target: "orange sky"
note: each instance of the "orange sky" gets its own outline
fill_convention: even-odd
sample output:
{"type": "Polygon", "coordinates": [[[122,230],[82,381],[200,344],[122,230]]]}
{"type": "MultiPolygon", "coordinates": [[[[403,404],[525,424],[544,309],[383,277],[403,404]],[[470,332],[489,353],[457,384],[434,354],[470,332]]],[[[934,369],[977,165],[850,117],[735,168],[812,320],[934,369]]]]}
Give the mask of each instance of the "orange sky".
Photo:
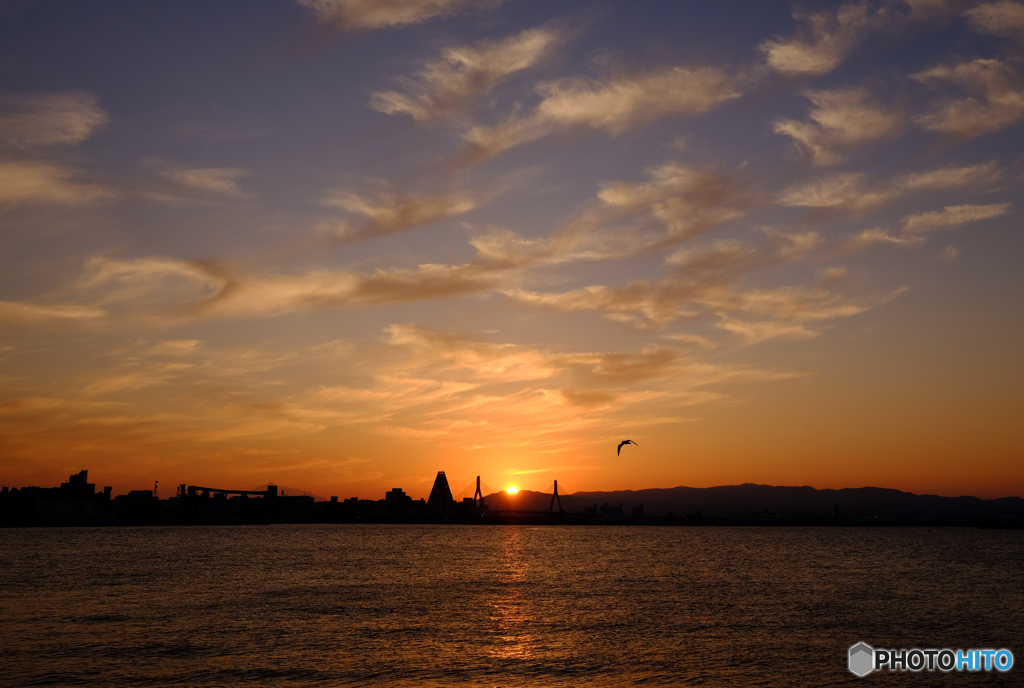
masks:
{"type": "Polygon", "coordinates": [[[751,2],[741,12],[690,3],[527,3],[396,2],[372,12],[351,0],[298,1],[224,6],[123,7],[98,1],[50,14],[27,5],[0,9],[0,48],[7,86],[0,94],[0,478],[4,484],[54,486],[81,469],[116,493],[187,483],[241,489],[272,482],[324,496],[379,498],[393,486],[423,498],[442,469],[456,492],[479,476],[493,488],[603,490],[755,483],[831,488],[877,486],[944,495],[1024,496],[1024,239],[1019,208],[1024,110],[1019,2],[823,4],[810,14],[782,4],[751,2]]]}

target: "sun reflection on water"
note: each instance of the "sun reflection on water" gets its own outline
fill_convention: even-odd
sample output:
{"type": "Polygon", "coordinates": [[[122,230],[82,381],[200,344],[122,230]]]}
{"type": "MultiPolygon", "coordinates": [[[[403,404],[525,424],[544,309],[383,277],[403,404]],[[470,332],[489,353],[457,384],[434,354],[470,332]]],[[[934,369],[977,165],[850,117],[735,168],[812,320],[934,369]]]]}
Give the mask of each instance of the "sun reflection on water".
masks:
{"type": "Polygon", "coordinates": [[[490,603],[492,610],[490,617],[491,621],[496,623],[496,641],[488,652],[490,656],[501,659],[530,659],[533,655],[532,646],[533,636],[527,632],[532,618],[528,612],[523,590],[528,569],[527,561],[522,552],[522,536],[519,528],[508,528],[505,539],[501,547],[501,557],[502,569],[498,573],[496,596],[490,603]]]}

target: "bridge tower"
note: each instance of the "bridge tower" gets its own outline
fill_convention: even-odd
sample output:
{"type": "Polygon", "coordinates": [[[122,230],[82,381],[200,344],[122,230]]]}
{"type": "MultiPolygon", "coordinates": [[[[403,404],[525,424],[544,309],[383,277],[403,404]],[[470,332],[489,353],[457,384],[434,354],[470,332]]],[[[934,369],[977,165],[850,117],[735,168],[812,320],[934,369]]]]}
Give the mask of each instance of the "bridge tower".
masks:
{"type": "Polygon", "coordinates": [[[554,482],[554,488],[550,505],[548,511],[551,512],[556,502],[558,503],[559,513],[563,513],[564,511],[560,499],[558,491],[557,479],[554,482]]]}
{"type": "Polygon", "coordinates": [[[476,487],[475,492],[473,497],[475,505],[479,506],[483,503],[483,496],[481,490],[481,479],[479,475],[476,478],[476,487]]]}

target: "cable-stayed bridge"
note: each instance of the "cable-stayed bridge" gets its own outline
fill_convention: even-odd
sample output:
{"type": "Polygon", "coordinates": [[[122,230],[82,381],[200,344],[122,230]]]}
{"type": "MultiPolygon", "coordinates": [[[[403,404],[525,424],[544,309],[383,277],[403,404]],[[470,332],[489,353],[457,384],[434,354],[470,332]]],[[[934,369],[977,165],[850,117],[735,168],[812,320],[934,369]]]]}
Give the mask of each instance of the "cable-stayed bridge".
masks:
{"type": "Polygon", "coordinates": [[[536,491],[523,489],[513,493],[506,491],[496,491],[480,481],[479,476],[476,482],[467,486],[453,498],[456,504],[467,504],[471,502],[479,509],[481,514],[535,516],[564,514],[569,515],[584,515],[585,509],[572,498],[562,486],[555,479],[545,491],[536,491]]]}

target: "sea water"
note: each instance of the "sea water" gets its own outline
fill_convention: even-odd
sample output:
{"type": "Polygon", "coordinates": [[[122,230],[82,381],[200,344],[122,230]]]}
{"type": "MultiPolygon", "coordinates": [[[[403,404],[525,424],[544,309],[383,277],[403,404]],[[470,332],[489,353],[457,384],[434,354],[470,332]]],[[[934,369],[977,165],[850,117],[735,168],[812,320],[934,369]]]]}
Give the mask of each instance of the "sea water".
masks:
{"type": "Polygon", "coordinates": [[[854,685],[873,679],[892,685],[1024,684],[1024,531],[921,528],[794,528],[373,525],[292,525],[280,526],[0,529],[0,686],[56,686],[370,686],[809,686],[854,685]],[[1019,661],[1008,673],[884,673],[859,680],[847,670],[847,648],[860,641],[879,648],[1009,648],[1019,661]]]}

